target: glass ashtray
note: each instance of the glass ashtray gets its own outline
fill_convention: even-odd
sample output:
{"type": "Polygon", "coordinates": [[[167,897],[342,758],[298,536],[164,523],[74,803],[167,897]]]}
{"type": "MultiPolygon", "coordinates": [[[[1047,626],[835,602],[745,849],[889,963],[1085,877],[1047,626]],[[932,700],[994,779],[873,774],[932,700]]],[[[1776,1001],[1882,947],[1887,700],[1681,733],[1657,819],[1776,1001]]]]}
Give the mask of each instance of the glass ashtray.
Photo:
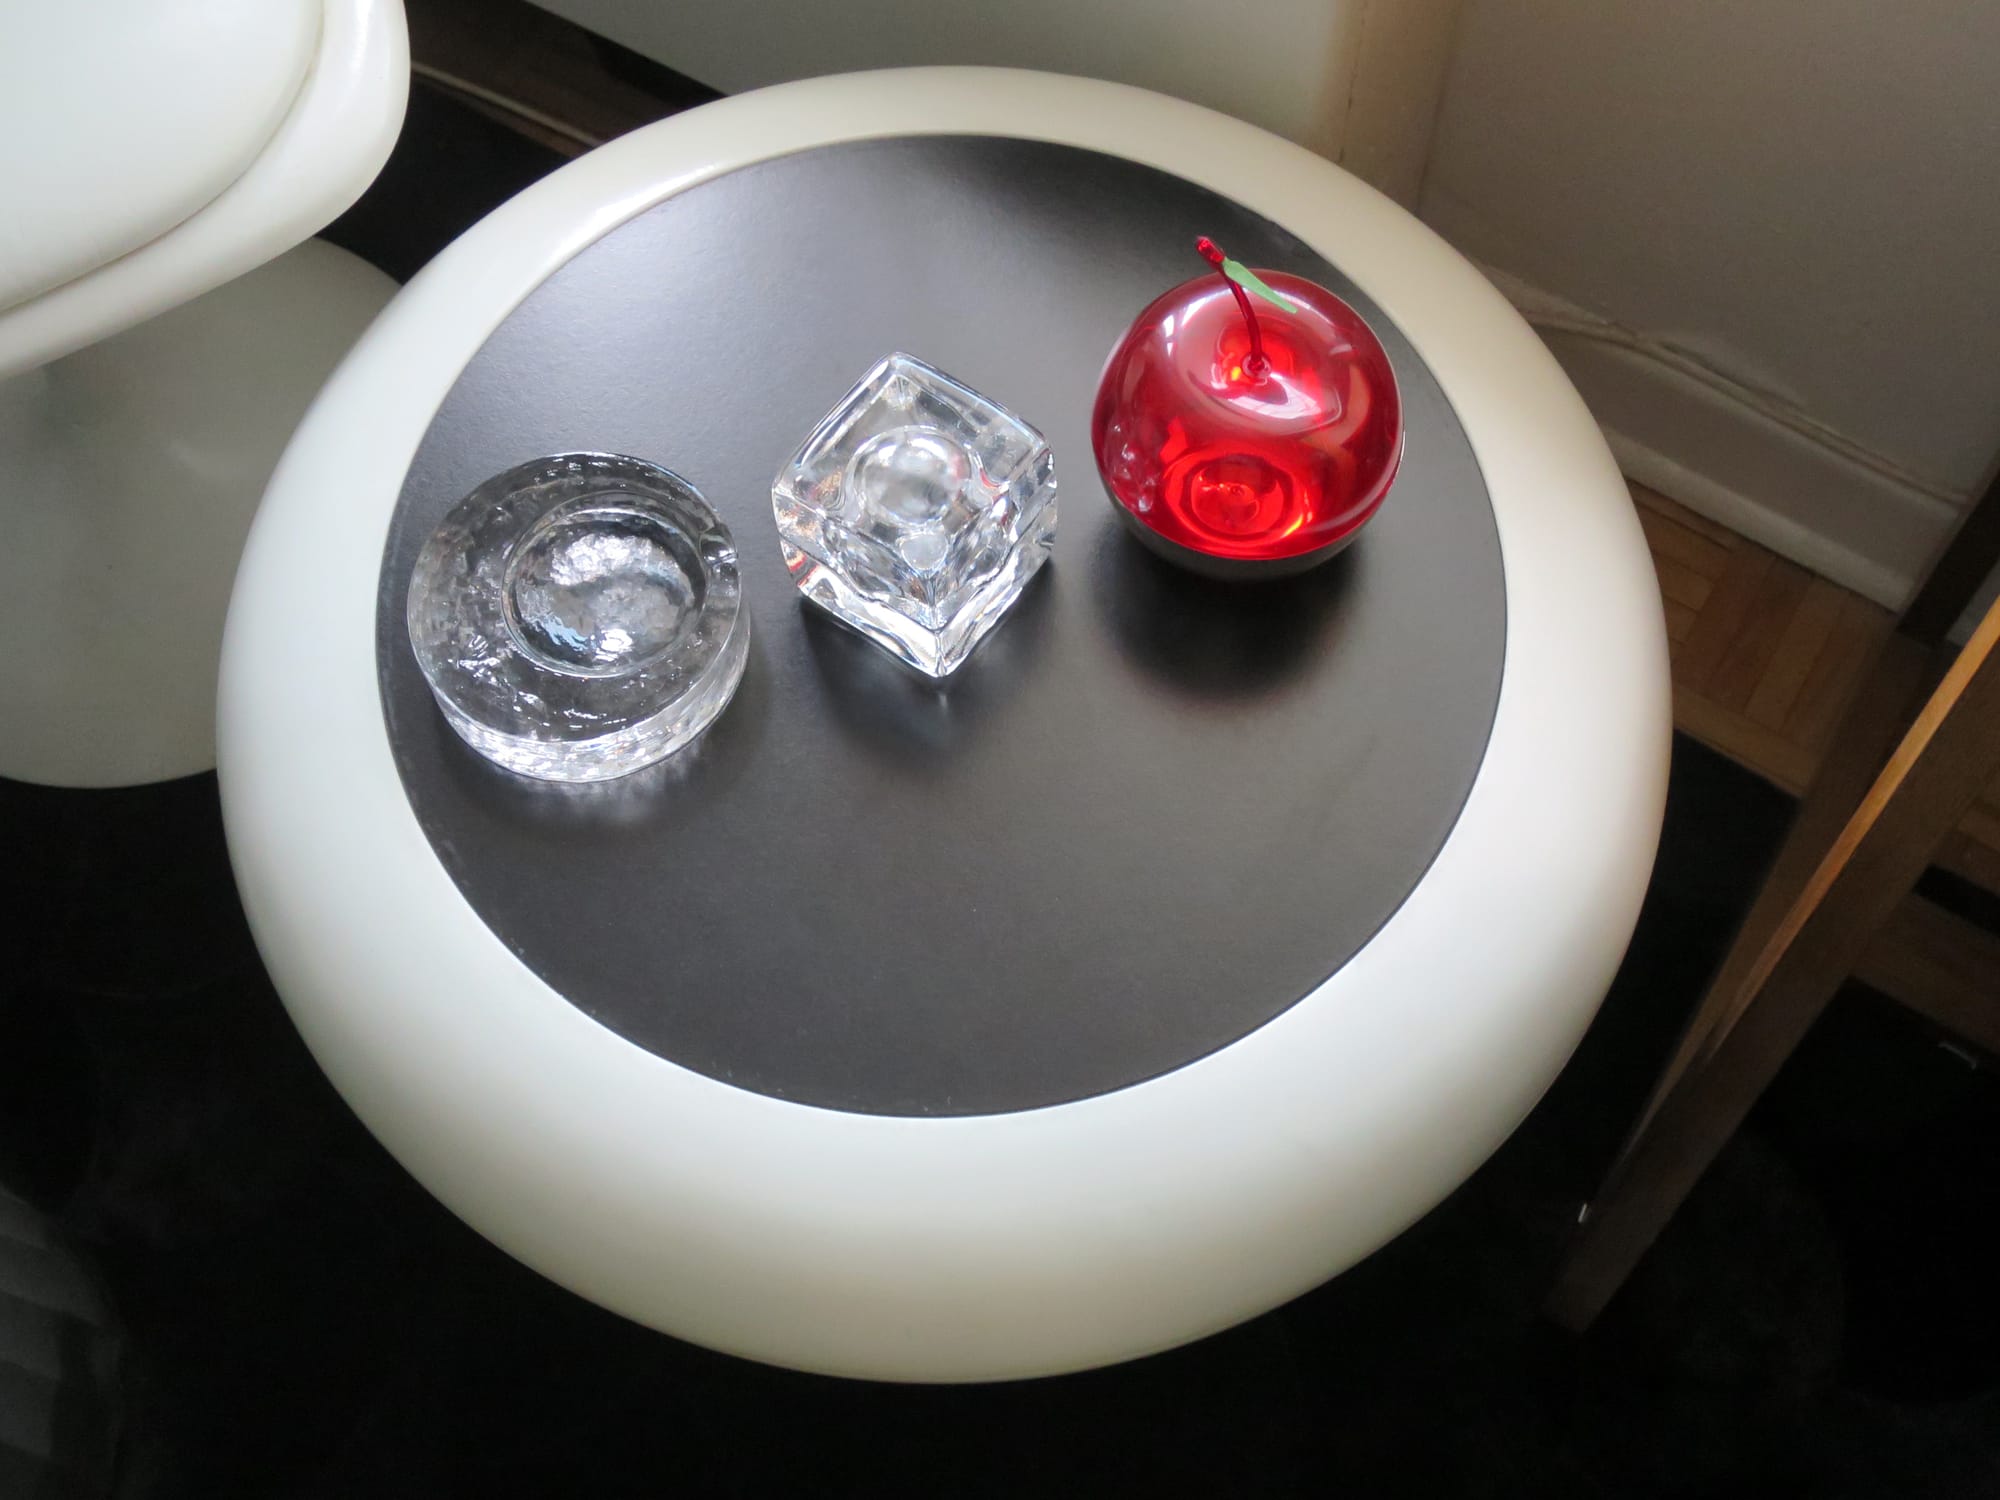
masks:
{"type": "Polygon", "coordinates": [[[725,709],[745,669],[749,630],[732,535],[696,489],[679,475],[641,460],[611,454],[569,453],[536,459],[487,480],[452,508],[426,542],[413,569],[406,605],[413,653],[448,723],[478,753],[510,771],[550,781],[593,782],[623,776],[659,761],[690,743],[725,709]]]}

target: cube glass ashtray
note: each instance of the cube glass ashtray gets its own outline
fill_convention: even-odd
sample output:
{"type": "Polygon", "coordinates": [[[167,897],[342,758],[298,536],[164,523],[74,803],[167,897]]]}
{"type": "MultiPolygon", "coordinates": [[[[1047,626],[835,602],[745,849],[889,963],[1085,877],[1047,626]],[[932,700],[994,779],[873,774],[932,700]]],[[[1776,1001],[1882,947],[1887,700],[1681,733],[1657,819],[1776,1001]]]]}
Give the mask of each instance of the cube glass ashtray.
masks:
{"type": "Polygon", "coordinates": [[[909,665],[938,679],[953,673],[999,622],[1050,554],[1057,521],[1056,480],[1048,444],[1034,428],[988,398],[913,356],[896,352],[879,362],[821,421],[773,482],[773,504],[787,570],[804,596],[909,665]]]}
{"type": "Polygon", "coordinates": [[[696,489],[676,474],[635,458],[571,452],[534,460],[487,480],[452,508],[422,548],[411,577],[406,616],[415,657],[448,723],[477,752],[508,770],[554,782],[596,782],[638,771],[687,745],[724,710],[745,671],[749,629],[732,535],[696,489]]]}

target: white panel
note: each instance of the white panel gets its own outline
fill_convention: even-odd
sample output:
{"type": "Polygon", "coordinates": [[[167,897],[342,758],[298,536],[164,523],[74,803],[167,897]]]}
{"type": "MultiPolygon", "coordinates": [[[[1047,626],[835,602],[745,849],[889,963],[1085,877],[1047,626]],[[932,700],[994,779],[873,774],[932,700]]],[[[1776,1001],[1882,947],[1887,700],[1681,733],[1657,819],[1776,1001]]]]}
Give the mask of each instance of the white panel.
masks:
{"type": "Polygon", "coordinates": [[[940,3],[936,0],[697,0],[537,0],[547,8],[726,93],[809,76],[910,64],[967,63],[1030,67],[1132,83],[1210,106],[1325,151],[1334,145],[1352,70],[1361,0],[1013,0],[1003,4],[940,3]]]}

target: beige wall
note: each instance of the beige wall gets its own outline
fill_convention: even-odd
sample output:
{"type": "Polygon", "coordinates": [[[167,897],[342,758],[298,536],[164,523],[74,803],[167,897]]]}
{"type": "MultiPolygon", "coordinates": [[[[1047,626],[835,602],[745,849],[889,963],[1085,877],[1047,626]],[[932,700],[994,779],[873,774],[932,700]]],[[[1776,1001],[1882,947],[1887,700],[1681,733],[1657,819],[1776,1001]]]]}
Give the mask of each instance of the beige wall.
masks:
{"type": "Polygon", "coordinates": [[[1616,327],[1556,335],[1558,350],[1629,459],[1698,505],[1879,596],[1894,596],[1925,559],[2000,442],[2000,5],[1974,0],[1467,0],[1421,201],[1423,215],[1470,254],[1520,279],[1518,297],[1574,329],[1605,319],[1616,327]]]}

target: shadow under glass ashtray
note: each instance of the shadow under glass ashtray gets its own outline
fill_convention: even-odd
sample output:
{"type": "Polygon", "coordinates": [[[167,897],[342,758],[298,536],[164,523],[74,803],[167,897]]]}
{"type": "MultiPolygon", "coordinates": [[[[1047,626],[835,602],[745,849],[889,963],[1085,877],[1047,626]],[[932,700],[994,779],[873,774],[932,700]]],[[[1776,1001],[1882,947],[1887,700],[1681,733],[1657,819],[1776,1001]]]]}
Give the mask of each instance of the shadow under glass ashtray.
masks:
{"type": "Polygon", "coordinates": [[[415,657],[447,721],[466,744],[505,769],[553,782],[593,782],[623,776],[660,761],[694,740],[728,706],[746,667],[749,628],[732,534],[694,487],[675,473],[635,458],[599,453],[566,453],[533,460],[485,481],[451,509],[421,549],[408,587],[407,622],[415,657]]]}

